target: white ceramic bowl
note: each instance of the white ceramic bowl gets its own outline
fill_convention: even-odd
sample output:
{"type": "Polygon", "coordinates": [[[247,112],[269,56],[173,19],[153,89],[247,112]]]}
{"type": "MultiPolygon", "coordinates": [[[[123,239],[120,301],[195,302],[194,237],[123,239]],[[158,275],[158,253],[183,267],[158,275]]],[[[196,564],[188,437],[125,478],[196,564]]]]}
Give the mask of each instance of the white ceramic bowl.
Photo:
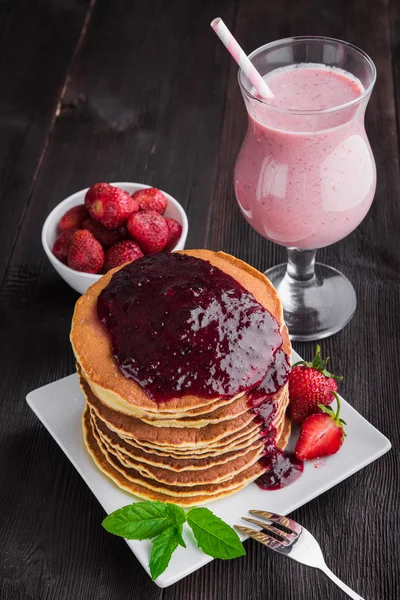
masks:
{"type": "MultiPolygon", "coordinates": [[[[89,187],[70,196],[64,200],[53,209],[45,220],[42,230],[42,244],[45,252],[52,265],[58,273],[73,289],[82,294],[95,282],[102,276],[102,275],[79,272],[72,269],[57,259],[52,252],[52,248],[58,234],[57,226],[61,218],[67,210],[77,205],[84,203],[84,198],[89,187]]],[[[183,250],[185,245],[188,232],[188,222],[186,214],[181,205],[170,195],[163,191],[168,201],[165,216],[177,220],[182,226],[182,234],[173,250],[183,250]]],[[[149,188],[150,186],[137,183],[125,182],[119,182],[110,184],[125,190],[131,194],[139,190],[149,188]]]]}

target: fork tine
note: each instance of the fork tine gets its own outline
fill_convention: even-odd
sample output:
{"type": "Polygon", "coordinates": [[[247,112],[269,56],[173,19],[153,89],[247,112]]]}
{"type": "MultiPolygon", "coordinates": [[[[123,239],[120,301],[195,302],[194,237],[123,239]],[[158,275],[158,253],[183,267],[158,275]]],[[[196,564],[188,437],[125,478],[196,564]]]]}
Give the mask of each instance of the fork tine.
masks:
{"type": "Polygon", "coordinates": [[[290,533],[274,526],[258,520],[250,518],[242,517],[244,521],[257,525],[263,529],[273,533],[289,541],[293,541],[297,539],[299,535],[295,532],[290,533]]]}
{"type": "Polygon", "coordinates": [[[294,532],[293,533],[289,533],[271,525],[264,525],[264,529],[277,535],[281,537],[289,543],[289,544],[297,540],[299,536],[300,535],[294,532]]]}
{"type": "Polygon", "coordinates": [[[265,529],[267,523],[259,521],[255,519],[244,517],[242,517],[242,521],[243,520],[258,526],[263,529],[265,529]]]}
{"type": "Polygon", "coordinates": [[[248,528],[243,526],[235,525],[234,528],[243,533],[249,537],[263,544],[272,549],[277,550],[283,548],[283,544],[274,538],[262,532],[257,531],[251,528],[248,528]]]}
{"type": "Polygon", "coordinates": [[[294,533],[300,534],[302,531],[302,527],[298,523],[287,517],[279,515],[278,514],[265,511],[251,510],[250,509],[249,513],[275,523],[282,525],[294,533]]]}
{"type": "Polygon", "coordinates": [[[260,527],[268,532],[274,533],[275,535],[279,536],[278,542],[282,543],[283,545],[287,546],[294,542],[298,538],[298,534],[294,533],[289,533],[273,526],[251,518],[242,517],[242,520],[256,525],[260,527]]]}

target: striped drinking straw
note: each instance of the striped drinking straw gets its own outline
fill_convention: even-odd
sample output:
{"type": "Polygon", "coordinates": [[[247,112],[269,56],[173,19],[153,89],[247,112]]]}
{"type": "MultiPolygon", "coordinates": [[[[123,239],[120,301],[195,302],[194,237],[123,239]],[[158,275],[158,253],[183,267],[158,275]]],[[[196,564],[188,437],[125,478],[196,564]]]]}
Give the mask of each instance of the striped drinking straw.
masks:
{"type": "Polygon", "coordinates": [[[274,95],[252,63],[244,52],[222,20],[222,19],[218,17],[213,20],[210,25],[223,43],[239,66],[243,71],[260,96],[264,98],[273,98],[274,95]]]}

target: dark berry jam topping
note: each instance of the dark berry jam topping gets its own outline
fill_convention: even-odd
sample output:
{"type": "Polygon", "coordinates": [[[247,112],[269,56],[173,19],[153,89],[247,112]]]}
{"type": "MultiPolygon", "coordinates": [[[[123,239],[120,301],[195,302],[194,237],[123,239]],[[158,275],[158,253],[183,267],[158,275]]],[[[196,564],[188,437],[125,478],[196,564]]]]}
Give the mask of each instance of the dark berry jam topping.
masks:
{"type": "Polygon", "coordinates": [[[139,383],[154,400],[163,401],[188,394],[195,394],[202,397],[232,397],[255,386],[264,378],[276,351],[282,344],[278,323],[270,313],[260,305],[250,293],[234,279],[206,261],[182,254],[159,253],[136,260],[114,274],[109,284],[100,294],[97,304],[98,317],[106,326],[111,336],[113,355],[123,374],[139,383]]]}

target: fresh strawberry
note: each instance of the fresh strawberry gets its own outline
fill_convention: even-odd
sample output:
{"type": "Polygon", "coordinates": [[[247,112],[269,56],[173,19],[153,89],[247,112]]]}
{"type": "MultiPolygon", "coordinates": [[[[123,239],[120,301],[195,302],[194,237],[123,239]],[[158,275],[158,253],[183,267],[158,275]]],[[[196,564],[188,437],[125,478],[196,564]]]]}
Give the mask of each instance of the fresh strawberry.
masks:
{"type": "Polygon", "coordinates": [[[167,243],[165,249],[166,251],[173,250],[181,235],[182,231],[182,226],[179,222],[174,219],[170,218],[164,218],[167,224],[168,230],[168,236],[167,243]]]}
{"type": "Polygon", "coordinates": [[[127,223],[128,232],[140,245],[142,249],[146,254],[150,254],[158,252],[164,249],[166,245],[168,237],[168,228],[165,218],[155,211],[141,211],[130,216],[127,223]]]}
{"type": "Polygon", "coordinates": [[[88,230],[98,240],[103,247],[109,247],[127,238],[128,234],[126,226],[124,225],[114,230],[110,230],[106,228],[98,222],[90,218],[85,220],[82,224],[82,228],[88,230]]]}
{"type": "Polygon", "coordinates": [[[141,210],[153,210],[161,214],[164,213],[168,203],[167,199],[163,193],[159,189],[155,188],[145,188],[147,189],[140,190],[131,195],[138,203],[141,210]]]}
{"type": "Polygon", "coordinates": [[[144,255],[139,245],[134,240],[124,240],[114,245],[108,249],[105,255],[105,259],[103,268],[103,272],[107,272],[111,269],[121,265],[127,262],[133,261],[144,256],[144,255]]]}
{"type": "Polygon", "coordinates": [[[337,410],[336,414],[330,406],[318,405],[323,414],[313,414],[308,416],[301,425],[300,434],[295,450],[296,457],[301,460],[310,460],[334,454],[340,449],[343,443],[345,435],[343,427],[344,421],[339,418],[340,412],[340,402],[339,397],[336,392],[332,392],[337,401],[337,410]]]}
{"type": "Polygon", "coordinates": [[[101,245],[88,230],[78,230],[73,234],[71,243],[68,254],[68,266],[77,271],[92,273],[98,273],[102,268],[104,261],[104,252],[101,245]]]}
{"type": "Polygon", "coordinates": [[[56,258],[65,264],[67,264],[68,254],[72,239],[73,235],[78,228],[72,228],[64,231],[58,236],[54,243],[52,250],[53,253],[56,258]]]}
{"type": "Polygon", "coordinates": [[[290,407],[291,417],[298,425],[309,415],[315,413],[320,413],[319,404],[328,405],[332,403],[334,398],[333,393],[338,390],[337,382],[342,380],[342,377],[338,377],[328,372],[325,368],[329,359],[322,360],[320,354],[320,348],[317,344],[314,360],[311,362],[300,361],[294,365],[289,376],[289,387],[290,407]]]}
{"type": "Polygon", "coordinates": [[[80,228],[83,221],[88,218],[89,214],[85,206],[83,204],[71,208],[64,214],[59,223],[59,227],[61,231],[65,231],[72,228],[80,228]]]}
{"type": "Polygon", "coordinates": [[[90,211],[90,207],[97,198],[107,192],[112,187],[109,183],[103,182],[98,182],[90,187],[86,193],[84,201],[86,208],[90,211]]]}
{"type": "Polygon", "coordinates": [[[129,215],[138,211],[139,206],[136,200],[127,192],[113,186],[109,186],[101,192],[97,191],[88,208],[91,217],[102,224],[106,228],[112,230],[117,228],[125,224],[129,215]]]}

